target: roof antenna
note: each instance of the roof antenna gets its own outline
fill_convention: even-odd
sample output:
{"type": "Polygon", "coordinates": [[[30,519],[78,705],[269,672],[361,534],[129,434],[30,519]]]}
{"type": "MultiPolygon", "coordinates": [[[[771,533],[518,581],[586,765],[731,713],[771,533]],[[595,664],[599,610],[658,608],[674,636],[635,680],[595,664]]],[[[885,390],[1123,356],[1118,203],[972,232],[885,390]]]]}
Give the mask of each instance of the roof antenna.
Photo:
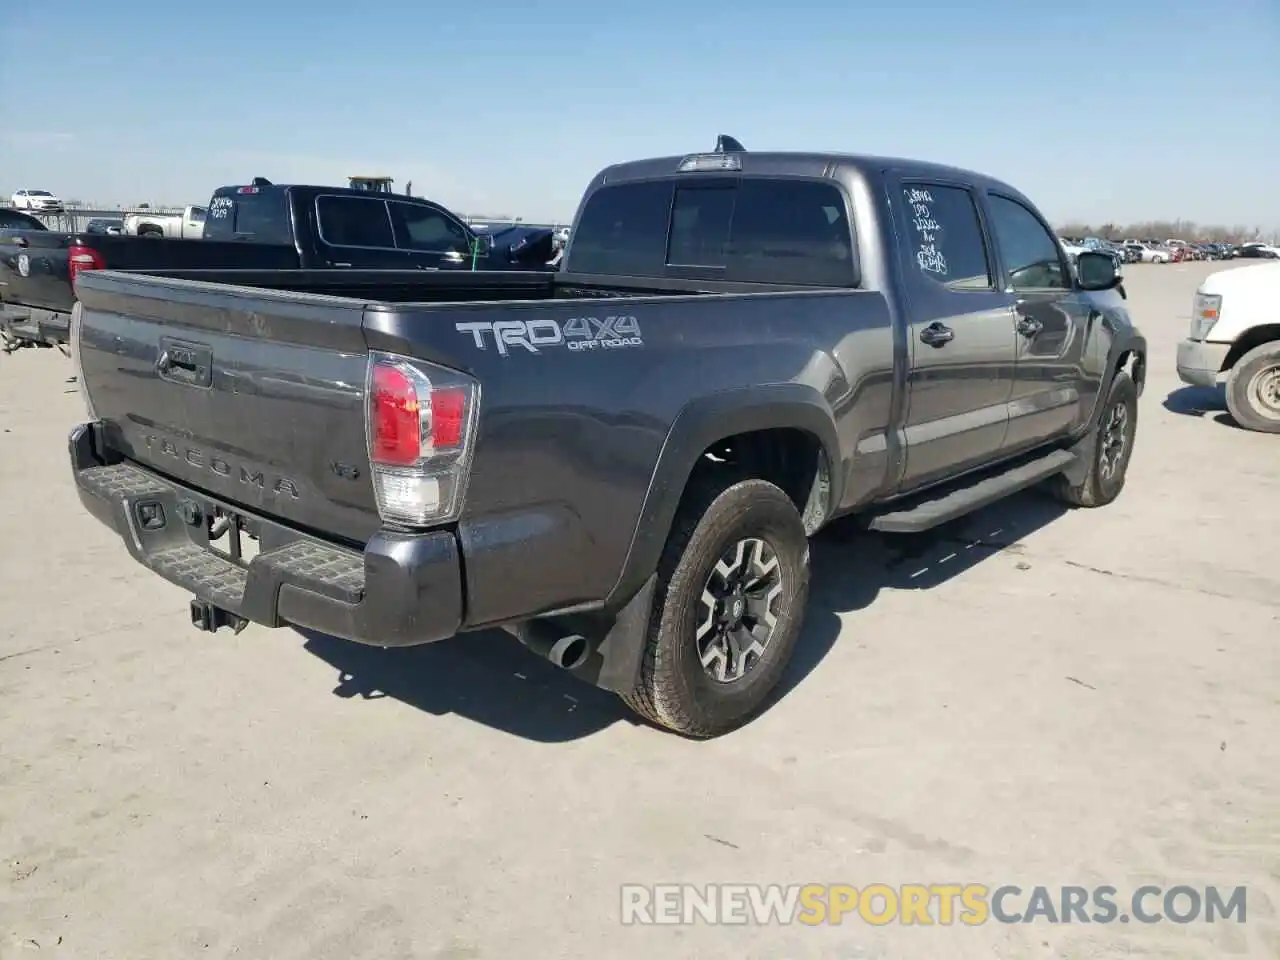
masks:
{"type": "Polygon", "coordinates": [[[740,152],[747,152],[745,147],[734,137],[724,134],[718,135],[714,153],[740,152]]]}

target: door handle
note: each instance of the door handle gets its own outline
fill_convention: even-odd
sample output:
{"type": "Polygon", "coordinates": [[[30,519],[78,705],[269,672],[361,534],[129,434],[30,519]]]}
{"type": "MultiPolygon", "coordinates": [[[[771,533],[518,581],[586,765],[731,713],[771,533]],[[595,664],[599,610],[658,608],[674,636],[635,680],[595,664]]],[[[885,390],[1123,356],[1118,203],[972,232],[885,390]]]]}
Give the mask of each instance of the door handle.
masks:
{"type": "Polygon", "coordinates": [[[954,330],[941,323],[935,321],[924,328],[919,335],[921,342],[934,347],[940,347],[953,340],[955,335],[954,330]]]}
{"type": "Polygon", "coordinates": [[[1016,325],[1016,329],[1018,333],[1026,337],[1031,337],[1036,335],[1043,330],[1043,324],[1038,320],[1031,317],[1023,316],[1018,321],[1016,325]]]}

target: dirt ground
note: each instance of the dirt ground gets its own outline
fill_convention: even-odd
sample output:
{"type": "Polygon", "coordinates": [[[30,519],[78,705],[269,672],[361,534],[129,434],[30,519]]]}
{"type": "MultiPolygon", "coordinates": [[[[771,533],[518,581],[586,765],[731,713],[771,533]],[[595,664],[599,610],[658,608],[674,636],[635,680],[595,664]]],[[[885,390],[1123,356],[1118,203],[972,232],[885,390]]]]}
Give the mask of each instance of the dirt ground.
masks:
{"type": "Polygon", "coordinates": [[[51,350],[0,356],[0,957],[108,958],[259,957],[275,960],[562,957],[638,958],[1273,957],[1280,955],[1280,572],[1280,439],[1233,427],[1218,391],[1180,388],[1173,362],[1197,282],[1218,264],[1129,267],[1130,309],[1151,342],[1150,372],[1127,490],[1111,508],[1065,513],[1030,493],[926,538],[824,535],[814,544],[815,585],[798,662],[780,702],[747,729],[710,743],[690,743],[632,722],[615,699],[575,683],[501,635],[471,635],[425,648],[385,652],[286,630],[200,635],[189,626],[186,595],[133,564],[119,540],[80,509],[68,471],[65,434],[82,413],[69,362],[51,350]],[[853,916],[838,926],[622,926],[621,884],[744,883],[1114,885],[1121,901],[1142,884],[1247,887],[1246,923],[871,925],[853,916]]]}

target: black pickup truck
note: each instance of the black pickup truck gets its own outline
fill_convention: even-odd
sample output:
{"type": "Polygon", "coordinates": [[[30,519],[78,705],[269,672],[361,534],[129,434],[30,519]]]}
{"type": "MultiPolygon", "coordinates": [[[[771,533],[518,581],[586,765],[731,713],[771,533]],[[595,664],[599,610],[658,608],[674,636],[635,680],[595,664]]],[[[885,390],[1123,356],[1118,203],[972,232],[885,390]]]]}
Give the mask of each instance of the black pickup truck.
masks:
{"type": "Polygon", "coordinates": [[[807,537],[836,517],[858,513],[874,530],[921,532],[1041,481],[1071,505],[1102,506],[1120,494],[1133,446],[1147,344],[1131,323],[1111,256],[1086,252],[1070,265],[1041,213],[1014,188],[973,172],[916,162],[849,155],[726,151],[630,162],[603,170],[584,193],[560,273],[427,274],[336,296],[274,289],[270,274],[177,279],[102,272],[82,276],[72,341],[90,419],[70,434],[70,461],[83,506],[118,532],[134,559],[193,594],[191,618],[199,628],[294,625],[381,647],[420,644],[498,625],[559,666],[620,696],[641,715],[684,734],[710,737],[739,726],[759,710],[787,667],[804,616],[810,576],[807,537]]]}
{"type": "MultiPolygon", "coordinates": [[[[231,269],[325,271],[335,269],[398,270],[545,270],[554,253],[550,228],[511,227],[481,236],[447,208],[420,198],[336,187],[276,185],[259,178],[252,185],[219,187],[211,197],[202,240],[46,231],[41,224],[31,230],[0,230],[0,331],[9,350],[16,345],[48,345],[66,342],[76,277],[87,271],[105,269],[163,273],[170,270],[231,269]]],[[[325,283],[324,276],[295,277],[295,283],[325,283]]]]}

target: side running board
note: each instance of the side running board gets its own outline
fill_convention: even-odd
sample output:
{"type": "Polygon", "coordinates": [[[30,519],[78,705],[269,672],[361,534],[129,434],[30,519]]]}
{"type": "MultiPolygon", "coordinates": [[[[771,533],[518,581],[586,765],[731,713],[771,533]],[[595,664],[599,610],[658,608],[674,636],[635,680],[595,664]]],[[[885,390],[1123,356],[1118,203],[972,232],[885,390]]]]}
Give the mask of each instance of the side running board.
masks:
{"type": "Polygon", "coordinates": [[[873,516],[869,523],[870,529],[888,533],[916,533],[925,531],[980,509],[1063,471],[1075,462],[1077,454],[1068,450],[1055,450],[1028,460],[1021,460],[994,473],[982,473],[960,480],[959,484],[924,492],[920,500],[908,501],[898,509],[873,516]]]}

